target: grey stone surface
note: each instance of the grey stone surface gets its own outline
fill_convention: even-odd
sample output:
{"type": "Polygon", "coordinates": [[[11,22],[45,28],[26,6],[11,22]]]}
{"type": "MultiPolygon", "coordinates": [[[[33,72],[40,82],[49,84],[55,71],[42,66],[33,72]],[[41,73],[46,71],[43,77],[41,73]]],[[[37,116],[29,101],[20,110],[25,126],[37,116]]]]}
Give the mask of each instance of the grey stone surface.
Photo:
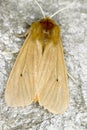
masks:
{"type": "MultiPolygon", "coordinates": [[[[74,5],[70,8],[61,12],[53,18],[60,26],[61,30],[61,33],[64,49],[67,53],[65,54],[65,58],[67,66],[68,72],[73,75],[73,76],[78,83],[79,84],[74,84],[72,80],[69,77],[69,87],[70,99],[69,106],[66,112],[62,115],[58,115],[52,114],[45,110],[37,104],[33,104],[24,108],[11,108],[6,106],[4,99],[4,94],[6,82],[9,76],[11,69],[16,58],[18,54],[18,53],[11,54],[14,52],[19,51],[23,43],[24,39],[20,39],[16,37],[15,38],[14,32],[20,33],[26,31],[25,22],[29,23],[30,24],[36,20],[42,18],[42,15],[39,9],[39,8],[33,0],[0,0],[0,130],[87,130],[87,0],[77,0],[74,5]]],[[[72,0],[42,0],[44,1],[38,0],[39,3],[42,7],[47,15],[49,15],[53,14],[56,10],[64,8],[64,7],[73,2],[72,0]]]]}

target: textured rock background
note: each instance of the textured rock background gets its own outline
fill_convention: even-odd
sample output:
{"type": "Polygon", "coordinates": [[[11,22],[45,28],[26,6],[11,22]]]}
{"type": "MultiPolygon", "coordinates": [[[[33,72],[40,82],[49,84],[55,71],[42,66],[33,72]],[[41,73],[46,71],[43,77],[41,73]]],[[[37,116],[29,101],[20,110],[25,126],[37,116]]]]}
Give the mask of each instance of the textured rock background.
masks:
{"type": "MultiPolygon", "coordinates": [[[[20,39],[16,37],[15,38],[14,32],[20,33],[25,31],[26,30],[25,23],[26,22],[30,24],[36,20],[42,18],[42,15],[39,8],[33,0],[0,0],[0,130],[87,130],[87,124],[86,126],[87,120],[87,66],[87,0],[77,0],[74,5],[70,8],[61,12],[53,18],[60,26],[61,28],[61,33],[64,49],[67,53],[65,55],[66,65],[67,63],[68,72],[73,75],[73,76],[78,83],[79,84],[74,84],[72,80],[70,78],[69,81],[69,85],[70,101],[69,106],[66,112],[62,115],[56,115],[52,114],[45,110],[37,104],[33,104],[24,108],[10,108],[6,106],[4,99],[4,94],[6,82],[9,76],[11,69],[16,58],[18,54],[19,53],[12,54],[11,52],[19,51],[19,50],[23,43],[24,39],[20,39]]],[[[64,7],[73,2],[72,0],[42,0],[44,1],[38,0],[39,3],[42,7],[47,15],[49,15],[53,14],[56,10],[64,8],[64,7]]]]}

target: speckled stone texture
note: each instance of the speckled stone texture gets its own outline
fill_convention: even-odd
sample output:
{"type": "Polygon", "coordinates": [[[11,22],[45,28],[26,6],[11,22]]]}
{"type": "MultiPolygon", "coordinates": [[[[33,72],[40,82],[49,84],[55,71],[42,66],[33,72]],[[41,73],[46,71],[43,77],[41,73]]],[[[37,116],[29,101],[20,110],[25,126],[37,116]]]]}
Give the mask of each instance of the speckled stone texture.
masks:
{"type": "MultiPolygon", "coordinates": [[[[74,0],[74,5],[70,8],[63,11],[54,17],[53,18],[60,26],[61,30],[61,34],[63,43],[64,50],[66,51],[65,56],[68,71],[74,78],[76,80],[77,84],[75,84],[69,77],[69,87],[70,99],[69,106],[67,110],[64,114],[60,115],[57,115],[49,113],[48,111],[43,109],[43,107],[40,107],[38,103],[37,104],[33,104],[24,108],[11,108],[6,105],[4,99],[4,94],[7,80],[9,76],[11,69],[18,54],[19,50],[23,44],[24,40],[23,38],[21,39],[18,38],[13,34],[17,33],[21,33],[26,31],[26,22],[30,24],[38,19],[42,18],[42,16],[41,12],[39,8],[33,0],[0,0],[0,130],[87,130],[87,0],[74,0]]],[[[65,7],[73,2],[72,0],[42,0],[44,1],[38,0],[39,3],[42,7],[46,14],[47,15],[49,16],[59,9],[61,9],[65,7]]]]}

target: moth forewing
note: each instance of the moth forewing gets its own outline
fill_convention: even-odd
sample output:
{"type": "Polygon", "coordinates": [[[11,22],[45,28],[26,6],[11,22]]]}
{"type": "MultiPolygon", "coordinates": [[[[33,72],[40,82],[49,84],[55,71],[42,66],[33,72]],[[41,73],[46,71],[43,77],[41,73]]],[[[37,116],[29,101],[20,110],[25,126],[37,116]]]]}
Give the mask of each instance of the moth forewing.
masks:
{"type": "Polygon", "coordinates": [[[39,90],[39,94],[38,98],[40,105],[47,109],[51,112],[56,114],[63,113],[66,109],[68,105],[69,96],[68,93],[68,88],[67,77],[67,73],[65,64],[64,60],[63,51],[61,43],[61,39],[60,41],[59,39],[57,45],[55,45],[51,43],[46,47],[48,48],[45,48],[44,52],[43,57],[40,68],[38,69],[40,70],[39,72],[40,80],[39,85],[40,89],[39,90]]]}
{"type": "Polygon", "coordinates": [[[27,37],[27,38],[24,43],[22,48],[21,49],[19,54],[14,65],[9,78],[7,84],[5,92],[5,100],[8,105],[8,106],[15,107],[20,106],[24,106],[28,105],[32,103],[36,92],[36,85],[38,68],[39,60],[41,56],[41,51],[39,51],[38,47],[37,49],[37,44],[33,43],[33,41],[31,40],[30,33],[27,37]]]}

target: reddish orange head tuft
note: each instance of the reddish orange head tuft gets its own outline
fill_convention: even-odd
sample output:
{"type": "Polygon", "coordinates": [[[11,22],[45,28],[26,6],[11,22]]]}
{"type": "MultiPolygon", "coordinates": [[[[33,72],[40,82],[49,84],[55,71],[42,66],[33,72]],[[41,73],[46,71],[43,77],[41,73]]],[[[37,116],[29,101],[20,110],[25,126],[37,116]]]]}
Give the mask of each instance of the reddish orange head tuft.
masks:
{"type": "Polygon", "coordinates": [[[55,25],[50,19],[46,18],[47,19],[42,19],[40,22],[41,25],[43,29],[48,31],[48,30],[52,29],[55,25]]]}

